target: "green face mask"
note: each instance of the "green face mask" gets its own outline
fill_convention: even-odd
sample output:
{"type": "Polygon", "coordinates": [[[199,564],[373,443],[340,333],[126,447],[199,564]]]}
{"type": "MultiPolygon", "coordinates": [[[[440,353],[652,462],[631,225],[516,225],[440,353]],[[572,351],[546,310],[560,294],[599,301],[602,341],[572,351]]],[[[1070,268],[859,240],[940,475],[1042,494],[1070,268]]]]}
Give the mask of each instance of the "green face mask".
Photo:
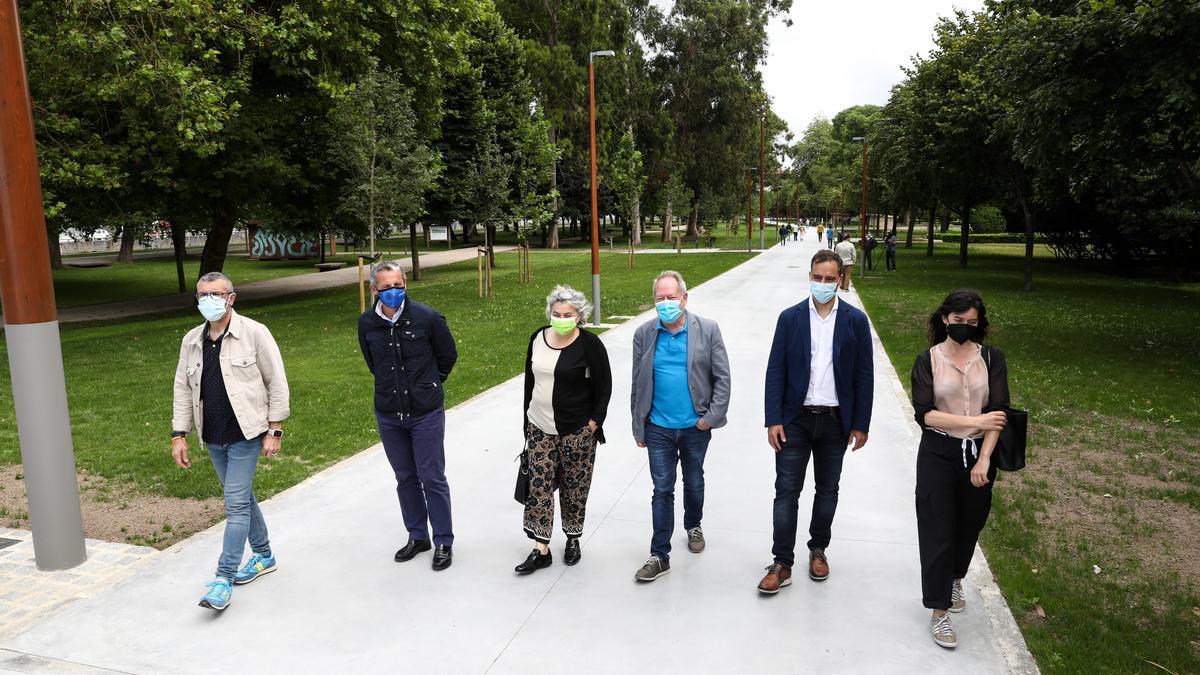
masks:
{"type": "Polygon", "coordinates": [[[570,334],[577,326],[577,320],[573,317],[566,318],[550,317],[550,326],[559,334],[564,336],[570,334]]]}

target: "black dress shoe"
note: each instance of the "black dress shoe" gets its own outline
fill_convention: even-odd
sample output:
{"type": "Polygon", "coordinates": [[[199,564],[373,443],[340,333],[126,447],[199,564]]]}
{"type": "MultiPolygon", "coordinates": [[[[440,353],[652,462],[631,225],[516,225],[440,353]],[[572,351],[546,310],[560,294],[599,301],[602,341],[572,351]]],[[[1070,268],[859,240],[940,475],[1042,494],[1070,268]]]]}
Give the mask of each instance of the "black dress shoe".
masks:
{"type": "Polygon", "coordinates": [[[432,569],[436,571],[444,570],[451,566],[452,560],[452,550],[450,545],[437,545],[434,550],[432,565],[432,569]]]}
{"type": "Polygon", "coordinates": [[[527,575],[532,573],[539,569],[547,568],[552,565],[553,560],[552,553],[548,551],[542,555],[535,547],[524,562],[515,567],[515,573],[522,575],[527,575]]]}
{"type": "Polygon", "coordinates": [[[581,557],[581,551],[579,538],[575,537],[570,537],[567,541],[564,552],[563,561],[568,566],[574,565],[580,561],[581,557]]]}
{"type": "Polygon", "coordinates": [[[409,539],[408,543],[402,548],[397,551],[393,559],[397,562],[405,562],[411,559],[420,553],[431,549],[431,545],[428,539],[418,540],[409,539]]]}

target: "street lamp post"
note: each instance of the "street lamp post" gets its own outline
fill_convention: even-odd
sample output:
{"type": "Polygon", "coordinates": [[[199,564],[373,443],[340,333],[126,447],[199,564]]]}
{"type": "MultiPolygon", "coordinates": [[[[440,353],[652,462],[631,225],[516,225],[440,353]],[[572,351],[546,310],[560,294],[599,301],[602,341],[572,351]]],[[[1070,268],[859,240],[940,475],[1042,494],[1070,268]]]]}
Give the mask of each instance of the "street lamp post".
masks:
{"type": "MultiPolygon", "coordinates": [[[[870,254],[866,251],[866,224],[865,220],[866,216],[868,173],[867,161],[868,155],[868,144],[865,137],[861,136],[852,138],[853,141],[862,141],[862,189],[860,219],[860,243],[865,262],[865,256],[870,254]]],[[[860,278],[865,275],[866,265],[862,264],[860,267],[860,278]]]]}
{"type": "Polygon", "coordinates": [[[3,299],[5,335],[36,566],[42,570],[64,570],[85,562],[86,555],[59,333],[54,297],[31,110],[16,0],[0,0],[0,293],[3,299]]]}
{"type": "Polygon", "coordinates": [[[765,177],[765,102],[760,111],[760,134],[759,157],[759,218],[760,250],[765,250],[765,236],[764,232],[765,224],[765,186],[764,188],[765,177]]]}
{"type": "Polygon", "coordinates": [[[749,167],[747,171],[747,210],[746,214],[747,242],[747,252],[752,253],[752,242],[753,220],[752,210],[753,202],[753,177],[754,167],[749,167]]]}
{"type": "Polygon", "coordinates": [[[600,282],[599,247],[597,164],[596,137],[595,90],[595,80],[594,61],[596,57],[614,56],[612,49],[590,52],[588,65],[589,73],[590,136],[591,211],[591,255],[592,265],[593,325],[599,326],[602,318],[601,307],[600,282]]]}

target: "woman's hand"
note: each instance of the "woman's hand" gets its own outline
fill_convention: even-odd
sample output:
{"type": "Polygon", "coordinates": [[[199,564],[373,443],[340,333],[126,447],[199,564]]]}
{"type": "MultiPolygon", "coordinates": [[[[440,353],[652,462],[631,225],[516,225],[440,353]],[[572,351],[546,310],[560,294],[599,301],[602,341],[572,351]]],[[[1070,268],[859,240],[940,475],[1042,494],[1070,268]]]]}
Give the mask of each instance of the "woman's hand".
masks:
{"type": "Polygon", "coordinates": [[[990,468],[990,458],[986,457],[979,457],[970,472],[970,480],[973,486],[979,488],[985,486],[990,482],[988,478],[988,472],[990,468]]]}
{"type": "Polygon", "coordinates": [[[589,419],[588,426],[588,427],[591,432],[595,432],[596,429],[598,425],[594,419],[589,419]]]}
{"type": "Polygon", "coordinates": [[[185,437],[173,437],[171,445],[172,455],[175,462],[180,468],[185,469],[191,468],[188,453],[188,445],[185,437]]]}
{"type": "Polygon", "coordinates": [[[976,427],[984,431],[999,431],[1003,430],[1006,424],[1006,413],[1002,411],[994,411],[980,415],[975,418],[976,427]]]}

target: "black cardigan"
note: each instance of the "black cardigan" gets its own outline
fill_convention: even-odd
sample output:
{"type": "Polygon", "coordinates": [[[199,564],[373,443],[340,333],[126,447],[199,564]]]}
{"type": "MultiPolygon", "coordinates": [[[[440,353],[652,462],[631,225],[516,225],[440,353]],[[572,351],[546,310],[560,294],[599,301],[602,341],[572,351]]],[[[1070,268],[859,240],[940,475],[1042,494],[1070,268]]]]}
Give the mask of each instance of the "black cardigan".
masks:
{"type": "MultiPolygon", "coordinates": [[[[556,373],[552,404],[560,434],[571,433],[586,425],[589,420],[595,420],[597,427],[595,435],[598,442],[605,443],[605,438],[602,429],[611,395],[612,382],[611,371],[606,349],[599,337],[581,327],[576,341],[564,349],[582,347],[587,368],[590,372],[590,377],[585,378],[583,372],[570,372],[556,373]]],[[[525,370],[523,414],[523,430],[527,428],[529,407],[531,403],[535,377],[532,370],[532,359],[534,340],[543,339],[542,332],[550,326],[543,326],[533,333],[528,343],[525,370]]]]}
{"type": "MultiPolygon", "coordinates": [[[[923,429],[929,428],[924,419],[927,413],[936,408],[933,383],[931,353],[928,348],[916,357],[911,373],[912,402],[916,421],[923,429]]],[[[988,367],[989,384],[988,403],[981,412],[1007,409],[1010,405],[1010,396],[1005,355],[999,348],[983,345],[981,355],[988,367]]]]}

